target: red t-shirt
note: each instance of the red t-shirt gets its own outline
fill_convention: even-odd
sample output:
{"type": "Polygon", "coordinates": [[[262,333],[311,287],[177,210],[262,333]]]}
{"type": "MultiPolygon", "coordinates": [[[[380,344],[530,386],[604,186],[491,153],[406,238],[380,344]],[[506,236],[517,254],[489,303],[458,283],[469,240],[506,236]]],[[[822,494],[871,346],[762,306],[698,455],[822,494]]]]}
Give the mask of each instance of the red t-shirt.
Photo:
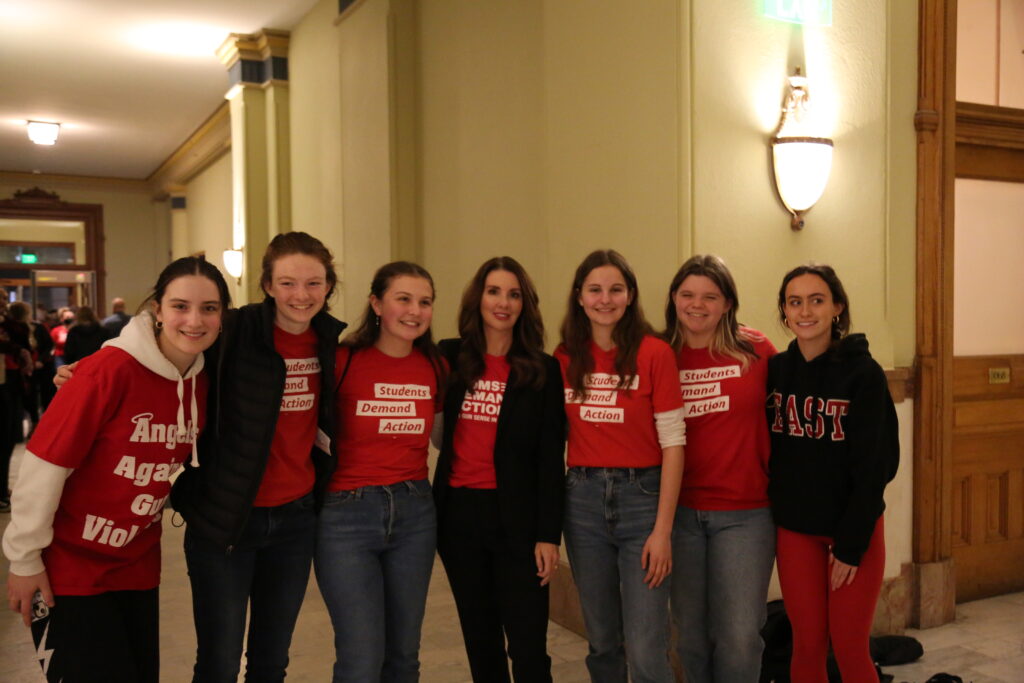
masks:
{"type": "Polygon", "coordinates": [[[312,448],[316,437],[318,422],[318,411],[321,383],[321,365],[317,354],[318,340],[312,327],[299,334],[291,334],[275,326],[273,330],[275,349],[284,360],[286,367],[285,385],[268,461],[260,487],[254,502],[254,506],[267,507],[279,506],[295,500],[312,491],[315,481],[315,469],[312,457],[312,448]]]}
{"type": "MultiPolygon", "coordinates": [[[[336,397],[337,422],[339,427],[338,465],[329,485],[329,491],[351,490],[365,486],[388,485],[403,481],[427,479],[428,474],[427,455],[434,414],[440,405],[434,369],[426,356],[417,350],[402,358],[390,357],[373,347],[356,350],[336,397]]],[[[341,346],[336,357],[336,382],[340,377],[352,348],[341,346]]]]}
{"type": "MultiPolygon", "coordinates": [[[[616,389],[620,378],[615,371],[615,349],[604,351],[591,342],[591,353],[594,359],[594,367],[585,384],[591,391],[582,403],[565,381],[567,415],[569,426],[568,451],[568,466],[635,468],[657,466],[662,464],[662,449],[659,443],[653,414],[679,409],[683,403],[678,384],[678,372],[673,351],[669,345],[654,336],[645,336],[641,343],[637,359],[637,372],[628,388],[616,389]]],[[[562,368],[563,382],[567,374],[569,358],[562,346],[554,353],[562,368]]]]}
{"type": "Polygon", "coordinates": [[[687,428],[686,462],[679,503],[687,507],[704,510],[752,509],[769,505],[767,493],[770,442],[765,407],[768,359],[777,353],[775,347],[758,331],[746,330],[752,339],[758,357],[742,372],[740,362],[731,357],[720,355],[712,357],[708,349],[683,348],[677,357],[687,428]]]}
{"type": "Polygon", "coordinates": [[[510,370],[506,357],[485,354],[485,370],[471,390],[467,391],[462,403],[453,438],[454,455],[449,482],[451,486],[480,489],[497,489],[494,459],[494,448],[496,439],[498,418],[510,370]]]}
{"type": "MultiPolygon", "coordinates": [[[[149,371],[124,350],[106,347],[82,360],[73,377],[57,393],[26,448],[32,453],[53,464],[74,470],[65,483],[53,524],[53,542],[41,553],[54,593],[66,595],[92,595],[115,590],[147,590],[158,586],[160,578],[161,512],[170,490],[169,477],[190,457],[197,427],[187,420],[185,434],[177,431],[178,400],[176,383],[149,371]]],[[[197,377],[196,396],[200,429],[205,415],[207,381],[204,372],[197,377]]],[[[192,388],[190,379],[184,383],[185,415],[188,419],[192,388]]]]}
{"type": "Polygon", "coordinates": [[[68,331],[68,327],[64,325],[57,325],[49,332],[54,343],[53,356],[56,357],[63,357],[68,331]]]}

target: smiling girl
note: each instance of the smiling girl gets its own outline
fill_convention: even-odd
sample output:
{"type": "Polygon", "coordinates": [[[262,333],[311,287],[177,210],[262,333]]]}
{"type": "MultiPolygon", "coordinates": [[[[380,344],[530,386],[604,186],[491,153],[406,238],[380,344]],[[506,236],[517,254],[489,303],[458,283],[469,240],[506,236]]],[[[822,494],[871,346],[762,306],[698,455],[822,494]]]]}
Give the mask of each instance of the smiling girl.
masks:
{"type": "Polygon", "coordinates": [[[170,491],[170,477],[188,458],[196,459],[196,437],[204,422],[207,387],[203,353],[217,338],[230,299],[225,281],[217,269],[201,259],[190,257],[172,262],[160,275],[148,302],[152,306],[132,319],[117,339],[79,363],[75,377],[55,396],[26,449],[13,499],[12,518],[3,538],[4,553],[12,561],[7,591],[10,609],[21,612],[25,622],[50,619],[36,637],[44,673],[49,681],[128,681],[154,683],[159,679],[159,633],[158,594],[162,508],[170,491]]]}
{"type": "Polygon", "coordinates": [[[777,527],[777,555],[780,583],[793,630],[792,680],[796,683],[826,683],[826,658],[830,641],[844,681],[875,681],[876,674],[869,650],[870,630],[883,576],[885,560],[882,512],[884,487],[895,476],[899,458],[898,424],[884,371],[871,357],[864,334],[850,334],[849,299],[835,271],[827,265],[797,266],[784,277],[777,299],[781,321],[796,337],[787,350],[769,360],[767,417],[771,436],[769,497],[777,527]]]}
{"type": "Polygon", "coordinates": [[[435,291],[430,273],[417,264],[401,261],[383,265],[375,274],[362,324],[338,347],[335,379],[339,430],[338,461],[320,517],[316,554],[316,575],[334,627],[336,656],[333,682],[418,681],[420,633],[436,544],[436,521],[427,465],[428,444],[435,414],[440,408],[439,388],[444,381],[444,364],[430,334],[435,291]]]}
{"type": "Polygon", "coordinates": [[[677,366],[671,347],[654,335],[640,308],[636,277],[624,258],[613,250],[588,254],[576,271],[562,328],[562,343],[555,353],[563,372],[569,428],[565,523],[567,549],[579,594],[590,646],[587,664],[592,680],[599,683],[632,680],[637,683],[674,681],[668,658],[668,616],[669,584],[665,582],[672,570],[671,538],[682,472],[685,435],[677,366]]]}
{"type": "Polygon", "coordinates": [[[759,634],[766,617],[766,598],[774,560],[775,532],[767,497],[769,440],[764,410],[767,363],[777,350],[761,333],[738,324],[739,299],[733,277],[723,261],[715,255],[695,255],[683,264],[670,284],[665,335],[677,354],[687,427],[686,464],[675,531],[672,612],[679,632],[678,651],[688,683],[756,681],[760,672],[763,643],[759,634]]]}

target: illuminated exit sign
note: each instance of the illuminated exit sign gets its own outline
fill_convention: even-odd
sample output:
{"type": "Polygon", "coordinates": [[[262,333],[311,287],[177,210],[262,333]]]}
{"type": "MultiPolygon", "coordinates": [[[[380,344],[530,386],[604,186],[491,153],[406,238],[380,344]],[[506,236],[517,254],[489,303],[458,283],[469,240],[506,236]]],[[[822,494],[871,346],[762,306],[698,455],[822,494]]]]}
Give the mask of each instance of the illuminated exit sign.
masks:
{"type": "Polygon", "coordinates": [[[832,0],[764,0],[764,12],[765,16],[778,20],[791,23],[830,26],[832,22],[832,0]]]}
{"type": "Polygon", "coordinates": [[[35,264],[38,262],[38,258],[36,254],[28,253],[23,253],[20,257],[20,262],[23,264],[35,264]]]}

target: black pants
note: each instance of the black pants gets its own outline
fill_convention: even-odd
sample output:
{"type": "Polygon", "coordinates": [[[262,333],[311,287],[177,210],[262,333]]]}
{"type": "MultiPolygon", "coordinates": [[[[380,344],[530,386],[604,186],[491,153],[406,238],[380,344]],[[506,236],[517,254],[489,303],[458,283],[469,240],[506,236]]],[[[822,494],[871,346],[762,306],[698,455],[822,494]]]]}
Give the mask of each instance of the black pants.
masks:
{"type": "Polygon", "coordinates": [[[17,370],[7,369],[7,382],[0,384],[0,500],[9,501],[9,466],[15,444],[22,440],[22,408],[19,383],[20,377],[17,370]]]}
{"type": "Polygon", "coordinates": [[[439,520],[438,549],[449,579],[457,607],[473,679],[477,683],[509,683],[508,657],[512,662],[512,672],[517,683],[547,683],[551,681],[551,662],[546,650],[548,614],[548,588],[539,586],[533,544],[507,542],[501,533],[496,491],[454,488],[449,491],[439,520]]]}
{"type": "Polygon", "coordinates": [[[49,610],[49,622],[41,632],[34,623],[33,632],[44,673],[49,683],[159,683],[159,629],[158,588],[142,591],[114,591],[91,596],[55,596],[55,606],[49,610]]]}

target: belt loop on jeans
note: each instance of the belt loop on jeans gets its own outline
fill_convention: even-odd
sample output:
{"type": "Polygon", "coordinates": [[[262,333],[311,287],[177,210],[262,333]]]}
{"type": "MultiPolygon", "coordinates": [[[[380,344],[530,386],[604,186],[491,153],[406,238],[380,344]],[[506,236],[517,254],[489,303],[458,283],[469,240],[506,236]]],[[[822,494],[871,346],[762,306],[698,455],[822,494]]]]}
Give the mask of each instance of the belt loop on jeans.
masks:
{"type": "Polygon", "coordinates": [[[407,492],[411,494],[416,492],[416,487],[413,481],[409,480],[405,480],[400,484],[404,484],[407,492]]]}

